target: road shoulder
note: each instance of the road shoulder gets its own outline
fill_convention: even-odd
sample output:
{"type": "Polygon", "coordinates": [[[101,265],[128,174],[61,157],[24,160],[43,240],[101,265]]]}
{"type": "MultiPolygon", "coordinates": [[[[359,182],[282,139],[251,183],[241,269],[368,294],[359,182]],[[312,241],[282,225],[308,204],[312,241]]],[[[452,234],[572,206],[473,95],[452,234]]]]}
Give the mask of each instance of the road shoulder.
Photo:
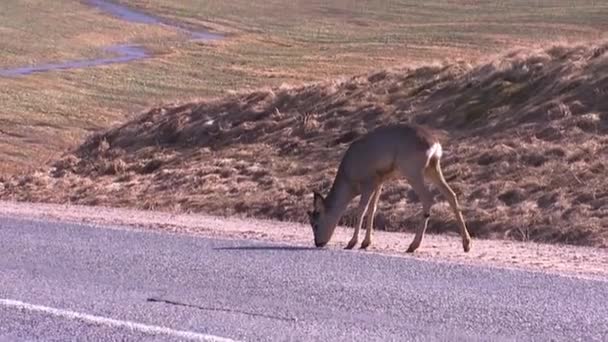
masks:
{"type": "MultiPolygon", "coordinates": [[[[426,235],[420,248],[413,254],[404,253],[414,234],[374,231],[374,241],[368,251],[353,250],[349,253],[374,253],[432,261],[535,271],[587,279],[608,280],[608,250],[595,248],[508,241],[504,240],[473,240],[473,247],[469,253],[463,253],[460,238],[456,235],[426,235]]],[[[116,208],[0,201],[0,216],[54,221],[58,222],[83,223],[107,227],[141,229],[157,232],[197,235],[210,238],[254,240],[285,243],[293,245],[310,246],[312,242],[312,234],[308,226],[297,223],[282,222],[252,219],[226,218],[197,214],[180,214],[116,208]]],[[[352,230],[339,226],[328,248],[341,249],[351,237],[352,230]]]]}

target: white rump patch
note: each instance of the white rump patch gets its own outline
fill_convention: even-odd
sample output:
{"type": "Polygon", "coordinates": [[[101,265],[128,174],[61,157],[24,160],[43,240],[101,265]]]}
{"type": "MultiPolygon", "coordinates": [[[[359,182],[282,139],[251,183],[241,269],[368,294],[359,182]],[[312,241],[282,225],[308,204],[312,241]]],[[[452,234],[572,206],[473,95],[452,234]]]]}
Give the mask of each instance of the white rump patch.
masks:
{"type": "Polygon", "coordinates": [[[427,156],[427,160],[429,160],[434,156],[438,158],[441,158],[442,154],[442,149],[441,145],[437,142],[436,142],[427,150],[426,154],[427,156]]]}

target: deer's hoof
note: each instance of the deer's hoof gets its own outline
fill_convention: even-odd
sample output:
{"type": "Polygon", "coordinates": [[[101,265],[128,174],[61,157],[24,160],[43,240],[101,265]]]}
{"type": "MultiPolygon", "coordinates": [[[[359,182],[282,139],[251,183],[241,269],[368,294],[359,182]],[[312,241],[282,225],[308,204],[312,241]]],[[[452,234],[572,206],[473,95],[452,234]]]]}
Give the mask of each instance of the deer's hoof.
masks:
{"type": "Polygon", "coordinates": [[[470,251],[472,243],[471,244],[471,240],[467,240],[463,242],[463,248],[465,253],[470,251]]]}
{"type": "Polygon", "coordinates": [[[366,249],[371,245],[371,241],[365,240],[361,243],[361,244],[360,248],[362,249],[366,249]]]}
{"type": "Polygon", "coordinates": [[[357,240],[351,240],[347,245],[345,248],[345,249],[349,250],[353,248],[357,243],[357,240]]]}

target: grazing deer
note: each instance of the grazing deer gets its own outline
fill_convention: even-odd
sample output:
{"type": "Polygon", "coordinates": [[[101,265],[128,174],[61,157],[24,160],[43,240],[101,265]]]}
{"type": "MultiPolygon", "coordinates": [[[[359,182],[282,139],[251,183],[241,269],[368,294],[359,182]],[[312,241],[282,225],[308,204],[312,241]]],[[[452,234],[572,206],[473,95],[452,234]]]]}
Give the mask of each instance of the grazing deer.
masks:
{"type": "Polygon", "coordinates": [[[345,249],[351,249],[357,244],[363,218],[367,214],[365,238],[360,246],[365,250],[371,243],[371,233],[377,205],[384,182],[394,177],[405,177],[422,202],[424,219],[424,224],[417,229],[415,236],[407,251],[411,253],[419,247],[428,224],[433,198],[424,181],[427,176],[448,201],[459,225],[464,251],[469,252],[471,245],[471,239],[459,208],[457,197],[444,178],[440,166],[440,159],[442,155],[442,149],[437,136],[428,129],[418,125],[399,124],[380,127],[362,137],[351,144],[343,156],[330,191],[326,198],[315,191],[313,201],[314,211],[307,211],[314,235],[315,244],[318,248],[325,246],[331,238],[338,222],[352,199],[360,194],[360,199],[356,214],[357,220],[352,238],[345,249]]]}

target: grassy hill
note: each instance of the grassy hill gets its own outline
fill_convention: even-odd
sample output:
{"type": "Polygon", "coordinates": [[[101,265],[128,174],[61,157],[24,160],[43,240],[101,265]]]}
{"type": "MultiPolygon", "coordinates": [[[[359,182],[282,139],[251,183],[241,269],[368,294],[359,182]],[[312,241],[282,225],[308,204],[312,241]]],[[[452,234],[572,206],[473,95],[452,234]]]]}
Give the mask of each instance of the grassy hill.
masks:
{"type": "MultiPolygon", "coordinates": [[[[444,130],[450,134],[445,144],[444,170],[448,181],[460,197],[471,233],[477,238],[504,238],[608,247],[608,43],[575,46],[557,46],[544,50],[521,49],[481,64],[458,62],[411,68],[385,69],[346,78],[291,87],[282,86],[154,108],[123,124],[91,136],[80,146],[54,163],[31,174],[0,179],[0,197],[6,199],[119,206],[170,211],[201,211],[222,215],[248,216],[305,222],[313,190],[327,191],[343,152],[350,142],[378,125],[394,122],[417,122],[444,130]]],[[[420,223],[420,206],[408,184],[402,181],[387,184],[381,198],[377,223],[380,229],[413,231],[420,223]]],[[[429,232],[457,231],[447,204],[434,190],[440,202],[434,206],[429,232]]],[[[348,223],[353,219],[350,211],[342,222],[348,223]]]]}
{"type": "Polygon", "coordinates": [[[171,101],[185,102],[194,98],[225,95],[237,90],[324,80],[393,66],[449,60],[473,61],[515,47],[531,47],[551,41],[578,42],[606,37],[608,3],[596,0],[492,1],[447,0],[427,2],[412,0],[336,0],[326,1],[282,0],[264,1],[222,0],[114,0],[130,7],[197,30],[209,29],[227,36],[225,40],[212,43],[195,42],[186,35],[167,26],[126,22],[88,5],[86,1],[64,0],[2,0],[0,8],[0,69],[99,57],[112,55],[104,49],[113,44],[139,44],[151,54],[151,58],[130,63],[44,73],[21,77],[0,77],[0,174],[19,173],[56,158],[67,149],[72,148],[91,132],[125,122],[144,109],[171,101]]]}

